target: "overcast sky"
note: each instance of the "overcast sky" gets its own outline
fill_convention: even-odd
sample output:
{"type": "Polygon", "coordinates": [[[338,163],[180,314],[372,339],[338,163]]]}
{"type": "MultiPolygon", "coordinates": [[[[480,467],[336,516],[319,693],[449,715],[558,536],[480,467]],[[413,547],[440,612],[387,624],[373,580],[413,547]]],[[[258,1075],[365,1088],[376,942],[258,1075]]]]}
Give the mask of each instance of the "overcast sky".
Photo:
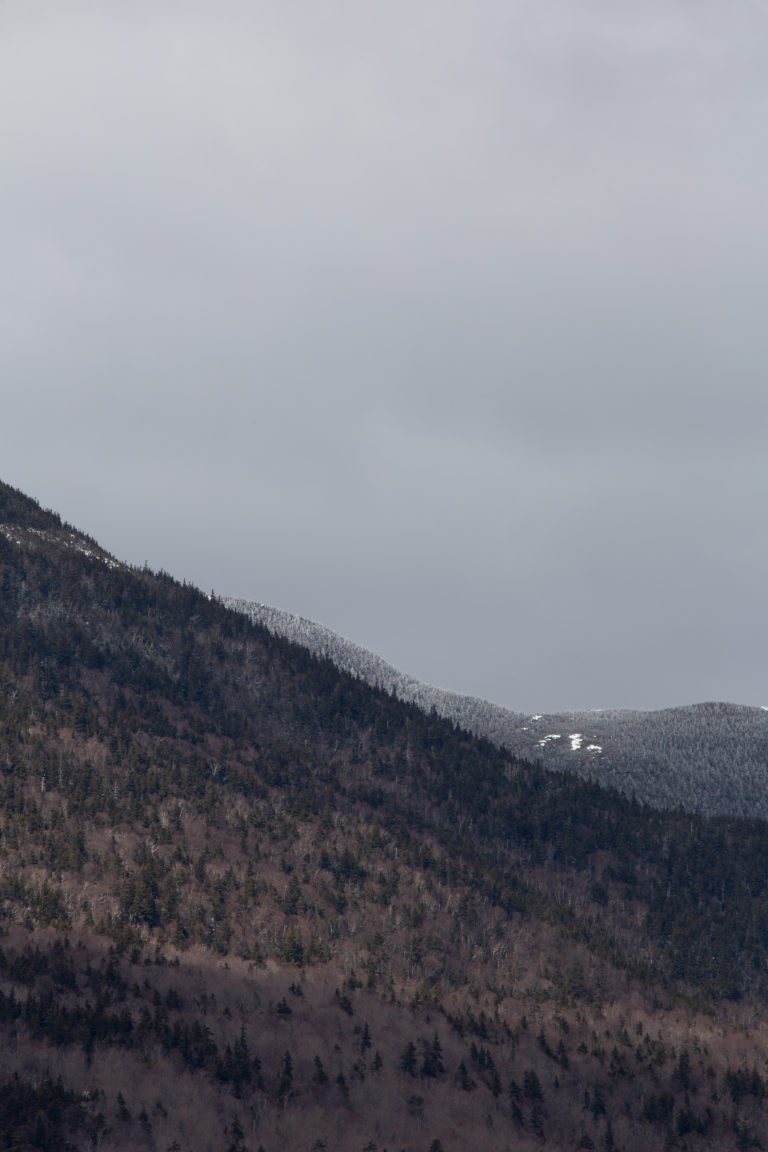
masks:
{"type": "Polygon", "coordinates": [[[52,507],[124,560],[169,571],[206,589],[259,600],[323,622],[422,679],[522,710],[663,706],[715,699],[767,705],[768,471],[768,7],[763,0],[322,0],[1,0],[0,5],[0,477],[52,507]]]}

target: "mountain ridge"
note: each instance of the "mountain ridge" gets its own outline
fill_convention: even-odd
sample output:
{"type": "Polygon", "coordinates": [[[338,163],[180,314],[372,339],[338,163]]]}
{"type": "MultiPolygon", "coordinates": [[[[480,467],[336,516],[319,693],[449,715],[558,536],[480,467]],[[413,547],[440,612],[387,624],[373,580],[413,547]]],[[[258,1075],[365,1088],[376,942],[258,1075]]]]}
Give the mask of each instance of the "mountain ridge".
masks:
{"type": "Polygon", "coordinates": [[[0,482],[0,558],[0,1141],[10,1148],[65,1152],[98,1147],[105,1152],[362,1152],[539,1152],[749,1149],[768,1142],[768,824],[651,810],[609,788],[537,766],[352,676],[167,574],[123,565],[0,482]]]}
{"type": "Polygon", "coordinates": [[[482,699],[434,687],[394,668],[374,653],[318,623],[292,613],[241,598],[225,597],[223,603],[277,634],[366,682],[442,718],[519,756],[542,763],[547,768],[569,772],[611,787],[662,810],[681,807],[707,815],[758,816],[768,819],[768,709],[713,701],[655,710],[605,709],[536,714],[519,713],[482,699]]]}

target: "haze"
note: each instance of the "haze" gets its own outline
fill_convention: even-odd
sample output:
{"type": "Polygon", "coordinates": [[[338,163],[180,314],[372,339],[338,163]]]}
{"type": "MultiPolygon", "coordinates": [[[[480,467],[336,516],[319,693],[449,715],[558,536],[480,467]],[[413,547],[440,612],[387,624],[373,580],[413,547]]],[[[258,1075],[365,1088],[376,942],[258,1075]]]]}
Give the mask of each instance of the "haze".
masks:
{"type": "Polygon", "coordinates": [[[0,365],[2,373],[2,478],[54,508],[125,560],[167,570],[208,590],[256,599],[320,621],[424,680],[531,712],[606,706],[657,707],[714,699],[765,705],[768,440],[768,300],[767,7],[754,2],[565,0],[391,3],[72,2],[6,0],[0,7],[0,365]]]}

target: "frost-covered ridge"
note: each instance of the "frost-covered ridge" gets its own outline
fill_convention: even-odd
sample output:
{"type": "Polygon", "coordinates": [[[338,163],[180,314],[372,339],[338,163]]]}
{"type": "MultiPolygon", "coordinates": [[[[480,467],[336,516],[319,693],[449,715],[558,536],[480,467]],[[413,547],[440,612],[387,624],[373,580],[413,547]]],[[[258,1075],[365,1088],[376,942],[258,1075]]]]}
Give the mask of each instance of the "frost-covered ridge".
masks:
{"type": "Polygon", "coordinates": [[[498,743],[503,743],[501,737],[511,718],[521,722],[525,717],[483,700],[433,687],[397,670],[374,653],[315,622],[287,612],[244,599],[224,598],[223,602],[229,607],[245,614],[272,633],[302,646],[316,656],[331,660],[338,668],[359,678],[372,686],[383,690],[428,712],[433,709],[441,716],[478,735],[489,736],[498,743]]]}
{"type": "Polygon", "coordinates": [[[333,663],[339,668],[426,711],[435,710],[440,716],[529,760],[537,760],[548,767],[586,776],[660,809],[681,807],[702,813],[768,817],[768,709],[720,703],[707,703],[650,712],[627,710],[596,710],[551,714],[521,714],[477,698],[435,688],[396,670],[377,655],[313,621],[253,601],[227,598],[223,602],[278,635],[333,663]]]}
{"type": "Polygon", "coordinates": [[[36,541],[56,544],[67,549],[79,552],[83,555],[100,561],[110,568],[119,568],[124,566],[94,543],[76,532],[65,529],[49,530],[36,528],[25,525],[11,524],[0,524],[0,531],[8,541],[21,547],[36,541]]]}

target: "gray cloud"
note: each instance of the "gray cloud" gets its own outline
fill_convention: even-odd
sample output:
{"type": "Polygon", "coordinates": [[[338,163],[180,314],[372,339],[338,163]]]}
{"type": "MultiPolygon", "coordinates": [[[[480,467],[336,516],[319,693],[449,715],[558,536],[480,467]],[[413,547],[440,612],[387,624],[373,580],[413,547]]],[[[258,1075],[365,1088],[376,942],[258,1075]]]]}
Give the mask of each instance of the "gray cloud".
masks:
{"type": "Polygon", "coordinates": [[[768,15],[759,3],[530,3],[382,5],[210,2],[34,3],[0,6],[0,179],[3,477],[60,510],[124,558],[322,620],[422,678],[519,708],[658,706],[712,698],[764,703],[766,466],[768,241],[762,226],[768,171],[762,140],[768,97],[762,54],[768,15]]]}

